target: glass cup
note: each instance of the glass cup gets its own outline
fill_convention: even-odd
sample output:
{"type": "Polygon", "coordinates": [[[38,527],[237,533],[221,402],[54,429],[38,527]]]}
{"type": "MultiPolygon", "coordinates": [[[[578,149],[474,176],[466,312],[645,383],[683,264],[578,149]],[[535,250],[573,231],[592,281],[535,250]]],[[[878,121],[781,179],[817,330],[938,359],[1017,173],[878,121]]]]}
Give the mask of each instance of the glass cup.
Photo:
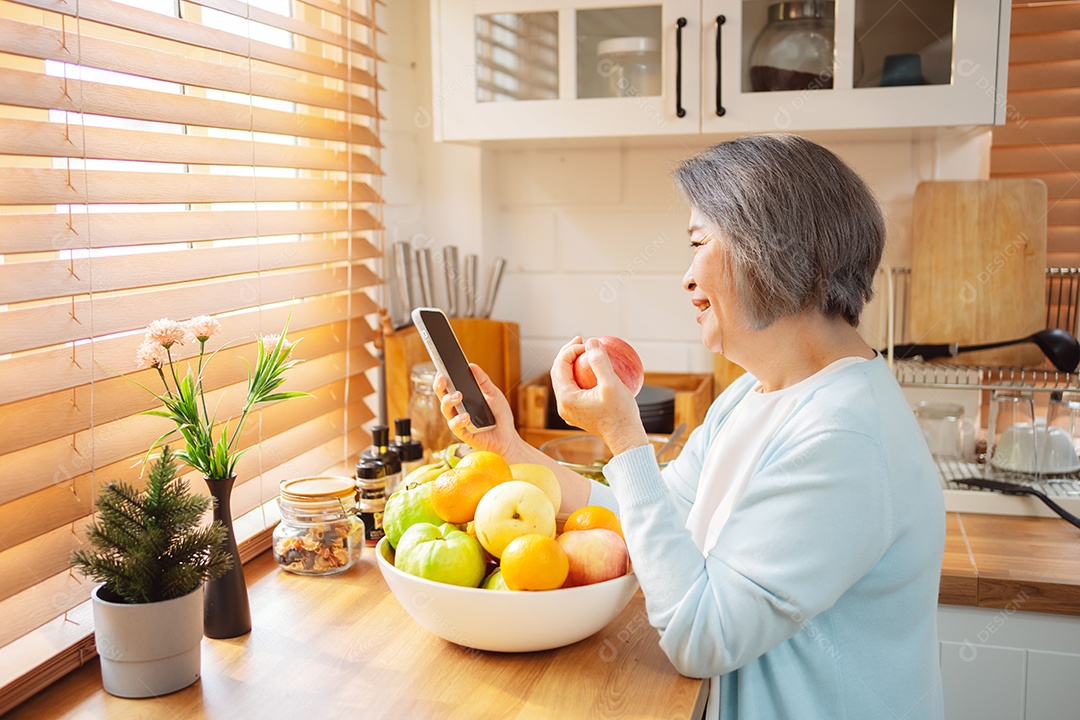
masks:
{"type": "Polygon", "coordinates": [[[1041,468],[1045,474],[1065,474],[1080,471],[1080,392],[1068,391],[1056,391],[1051,394],[1048,410],[1045,434],[1042,439],[1039,455],[1041,468]]]}
{"type": "Polygon", "coordinates": [[[920,402],[912,409],[932,454],[935,459],[966,460],[973,454],[974,436],[971,426],[964,418],[964,406],[954,403],[920,402]]]}
{"type": "Polygon", "coordinates": [[[1020,474],[1037,474],[1039,467],[1033,392],[1028,390],[998,389],[993,391],[990,404],[990,418],[988,428],[988,439],[986,471],[987,476],[1006,476],[1020,474]]]}

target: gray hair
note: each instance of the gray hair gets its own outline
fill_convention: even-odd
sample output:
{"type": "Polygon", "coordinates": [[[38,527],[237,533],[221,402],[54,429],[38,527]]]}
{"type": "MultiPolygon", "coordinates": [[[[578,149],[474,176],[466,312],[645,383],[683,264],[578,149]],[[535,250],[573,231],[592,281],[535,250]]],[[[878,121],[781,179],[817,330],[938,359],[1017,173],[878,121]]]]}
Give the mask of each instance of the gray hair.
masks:
{"type": "Polygon", "coordinates": [[[841,317],[856,327],[864,305],[873,295],[873,279],[884,249],[885,227],[881,209],[864,181],[831,151],[795,135],[761,134],[722,143],[678,164],[673,178],[685,197],[713,227],[708,228],[728,251],[731,276],[747,320],[754,329],[761,330],[779,319],[814,307],[828,317],[841,317]]]}

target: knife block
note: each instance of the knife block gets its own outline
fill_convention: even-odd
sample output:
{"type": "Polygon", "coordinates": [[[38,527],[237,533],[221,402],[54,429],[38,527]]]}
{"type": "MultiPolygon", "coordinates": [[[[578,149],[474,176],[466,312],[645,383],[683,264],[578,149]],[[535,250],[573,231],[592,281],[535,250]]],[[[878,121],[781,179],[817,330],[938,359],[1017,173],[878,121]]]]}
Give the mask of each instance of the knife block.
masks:
{"type": "MultiPolygon", "coordinates": [[[[518,387],[520,383],[520,333],[518,324],[482,318],[456,317],[448,320],[469,362],[479,365],[508,399],[511,407],[516,412],[518,387]]],[[[411,326],[386,336],[384,349],[386,368],[387,421],[392,427],[393,419],[407,416],[411,390],[410,373],[415,364],[431,362],[431,358],[415,327],[411,326]]]]}

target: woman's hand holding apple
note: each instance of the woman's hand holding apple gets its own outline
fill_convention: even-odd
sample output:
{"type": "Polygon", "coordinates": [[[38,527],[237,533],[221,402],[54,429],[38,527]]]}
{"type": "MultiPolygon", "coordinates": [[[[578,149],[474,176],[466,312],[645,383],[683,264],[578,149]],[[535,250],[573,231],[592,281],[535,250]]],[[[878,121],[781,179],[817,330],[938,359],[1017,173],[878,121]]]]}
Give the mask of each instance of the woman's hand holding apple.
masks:
{"type": "Polygon", "coordinates": [[[614,454],[649,444],[648,438],[643,428],[634,395],[616,374],[609,357],[602,344],[592,337],[584,344],[580,337],[576,337],[560,350],[551,370],[552,385],[557,400],[559,414],[569,423],[600,437],[614,454]],[[584,389],[575,382],[574,363],[583,353],[597,379],[596,387],[584,389]]]}

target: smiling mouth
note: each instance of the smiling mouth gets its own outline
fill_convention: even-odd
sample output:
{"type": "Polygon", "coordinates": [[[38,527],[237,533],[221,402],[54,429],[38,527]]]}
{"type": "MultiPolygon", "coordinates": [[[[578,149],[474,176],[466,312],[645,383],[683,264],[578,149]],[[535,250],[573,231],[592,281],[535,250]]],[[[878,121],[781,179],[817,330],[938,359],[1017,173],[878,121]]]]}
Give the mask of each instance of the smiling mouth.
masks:
{"type": "Polygon", "coordinates": [[[706,300],[702,300],[702,301],[694,303],[696,308],[698,311],[696,319],[699,323],[704,314],[711,306],[710,302],[706,300]]]}

